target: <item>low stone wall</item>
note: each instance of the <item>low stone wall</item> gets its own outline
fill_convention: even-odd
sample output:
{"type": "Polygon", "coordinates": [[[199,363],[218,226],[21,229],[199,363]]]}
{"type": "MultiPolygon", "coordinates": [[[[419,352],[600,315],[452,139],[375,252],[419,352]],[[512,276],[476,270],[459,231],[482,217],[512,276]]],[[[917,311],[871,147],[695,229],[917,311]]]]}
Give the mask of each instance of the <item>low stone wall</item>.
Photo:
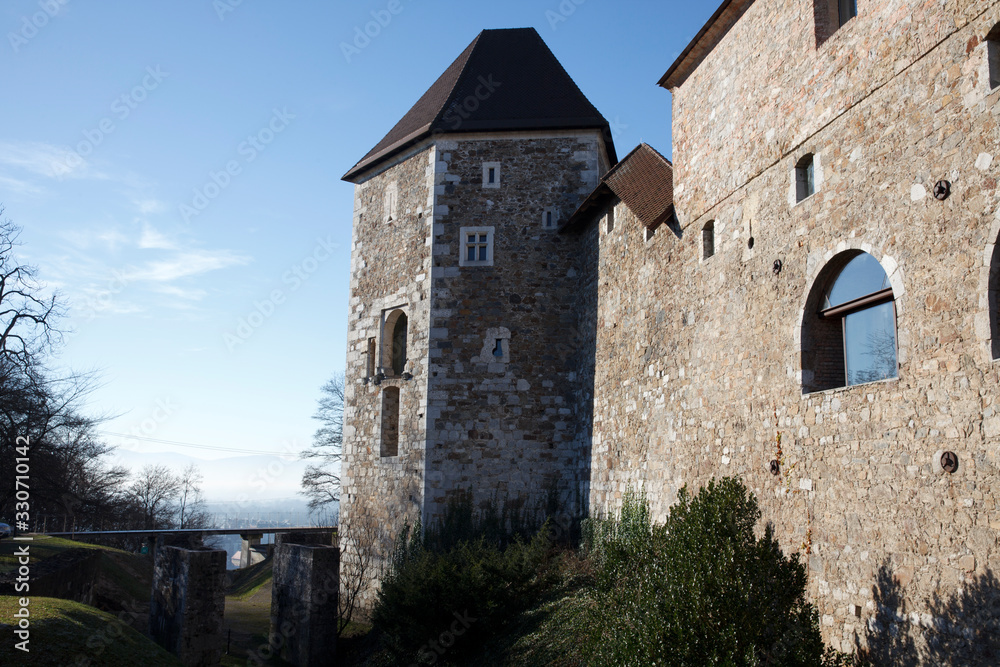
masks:
{"type": "Polygon", "coordinates": [[[197,667],[218,665],[221,661],[225,597],[226,551],[182,548],[160,544],[156,547],[149,621],[151,637],[162,646],[179,657],[185,665],[197,667]]]}
{"type": "Polygon", "coordinates": [[[273,566],[270,649],[297,667],[313,667],[323,665],[334,665],[336,661],[340,549],[328,546],[292,544],[284,541],[276,547],[273,566]]]}

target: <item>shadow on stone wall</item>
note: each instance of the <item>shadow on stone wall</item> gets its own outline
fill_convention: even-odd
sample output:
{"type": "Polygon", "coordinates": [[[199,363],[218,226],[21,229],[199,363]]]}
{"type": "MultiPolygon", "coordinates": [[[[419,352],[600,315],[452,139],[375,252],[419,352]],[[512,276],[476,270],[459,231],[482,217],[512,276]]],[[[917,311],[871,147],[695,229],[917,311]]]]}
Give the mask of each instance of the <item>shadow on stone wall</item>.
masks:
{"type": "Polygon", "coordinates": [[[919,614],[907,608],[904,598],[904,590],[887,562],[879,568],[873,590],[875,612],[869,619],[865,633],[867,649],[858,648],[858,653],[877,667],[995,666],[1000,663],[1000,582],[991,570],[974,577],[950,596],[940,597],[937,593],[928,603],[928,608],[919,614]]]}

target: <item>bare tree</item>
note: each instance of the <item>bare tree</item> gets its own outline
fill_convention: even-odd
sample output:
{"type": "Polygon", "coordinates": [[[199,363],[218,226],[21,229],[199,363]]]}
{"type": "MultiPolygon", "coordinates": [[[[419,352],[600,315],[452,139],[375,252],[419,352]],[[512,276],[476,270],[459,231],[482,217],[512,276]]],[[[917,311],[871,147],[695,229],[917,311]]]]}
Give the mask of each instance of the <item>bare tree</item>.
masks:
{"type": "Polygon", "coordinates": [[[131,498],[141,516],[141,529],[159,529],[171,526],[177,509],[175,503],[180,492],[180,479],[172,474],[168,467],[161,465],[148,465],[143,467],[129,488],[131,498]]]}
{"type": "Polygon", "coordinates": [[[312,447],[301,454],[303,459],[313,459],[317,462],[306,466],[302,480],[303,494],[309,498],[309,507],[311,511],[318,511],[338,501],[340,496],[340,466],[343,442],[344,380],[344,374],[336,374],[321,389],[321,396],[314,419],[320,420],[321,426],[314,434],[312,447]]]}
{"type": "Polygon", "coordinates": [[[370,611],[374,602],[372,598],[383,563],[382,557],[388,550],[384,527],[367,512],[351,519],[344,534],[337,536],[341,551],[340,564],[340,593],[338,601],[338,637],[342,634],[350,622],[360,610],[370,611]]]}
{"type": "MultiPolygon", "coordinates": [[[[13,470],[19,446],[23,452],[26,442],[31,462],[32,516],[59,515],[80,527],[93,527],[123,511],[121,488],[124,470],[106,469],[100,458],[112,449],[96,435],[95,428],[103,419],[83,414],[79,407],[95,385],[94,374],[71,373],[59,375],[44,365],[63,334],[56,326],[64,311],[56,294],[46,296],[35,267],[21,263],[16,256],[20,229],[8,219],[0,222],[0,470],[13,470]]],[[[1,475],[0,480],[0,514],[9,515],[15,501],[15,475],[1,475]]]]}
{"type": "Polygon", "coordinates": [[[182,529],[195,528],[203,528],[209,525],[209,517],[205,507],[205,503],[201,495],[201,486],[203,482],[203,476],[197,466],[191,462],[184,470],[178,480],[179,485],[178,510],[178,527],[182,529]]]}

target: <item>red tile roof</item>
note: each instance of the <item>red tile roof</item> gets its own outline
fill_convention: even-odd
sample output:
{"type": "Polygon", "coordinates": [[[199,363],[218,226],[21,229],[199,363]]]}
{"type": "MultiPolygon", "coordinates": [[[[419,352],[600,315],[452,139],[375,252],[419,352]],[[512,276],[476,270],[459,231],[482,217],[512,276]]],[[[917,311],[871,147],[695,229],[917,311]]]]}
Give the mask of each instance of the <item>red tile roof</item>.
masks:
{"type": "Polygon", "coordinates": [[[567,229],[590,220],[595,208],[605,205],[609,199],[616,196],[631,210],[646,228],[655,229],[668,220],[673,213],[673,165],[657,151],[643,142],[624,158],[602,178],[600,184],[562,227],[567,229]]]}

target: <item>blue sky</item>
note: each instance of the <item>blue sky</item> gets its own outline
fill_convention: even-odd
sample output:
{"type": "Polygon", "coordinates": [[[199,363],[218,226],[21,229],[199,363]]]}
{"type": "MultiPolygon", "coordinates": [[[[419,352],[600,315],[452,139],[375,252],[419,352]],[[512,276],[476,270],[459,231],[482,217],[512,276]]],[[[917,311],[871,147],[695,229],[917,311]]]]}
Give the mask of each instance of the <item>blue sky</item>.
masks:
{"type": "MultiPolygon", "coordinates": [[[[353,2],[222,0],[99,3],[85,0],[9,0],[0,9],[0,75],[6,102],[0,106],[0,199],[9,218],[23,227],[21,258],[38,266],[47,287],[61,293],[71,308],[63,326],[72,330],[56,362],[61,366],[101,372],[102,386],[90,396],[91,410],[119,415],[103,427],[110,432],[261,452],[297,451],[308,445],[316,425],[311,418],[322,383],[344,368],[353,186],[339,178],[380,139],[483,28],[534,26],[584,92],[615,128],[619,156],[644,140],[670,156],[669,94],[654,84],[715,9],[716,3],[578,1],[463,3],[409,0],[353,2]]],[[[107,437],[135,452],[173,451],[210,459],[232,454],[107,437]]]]}

